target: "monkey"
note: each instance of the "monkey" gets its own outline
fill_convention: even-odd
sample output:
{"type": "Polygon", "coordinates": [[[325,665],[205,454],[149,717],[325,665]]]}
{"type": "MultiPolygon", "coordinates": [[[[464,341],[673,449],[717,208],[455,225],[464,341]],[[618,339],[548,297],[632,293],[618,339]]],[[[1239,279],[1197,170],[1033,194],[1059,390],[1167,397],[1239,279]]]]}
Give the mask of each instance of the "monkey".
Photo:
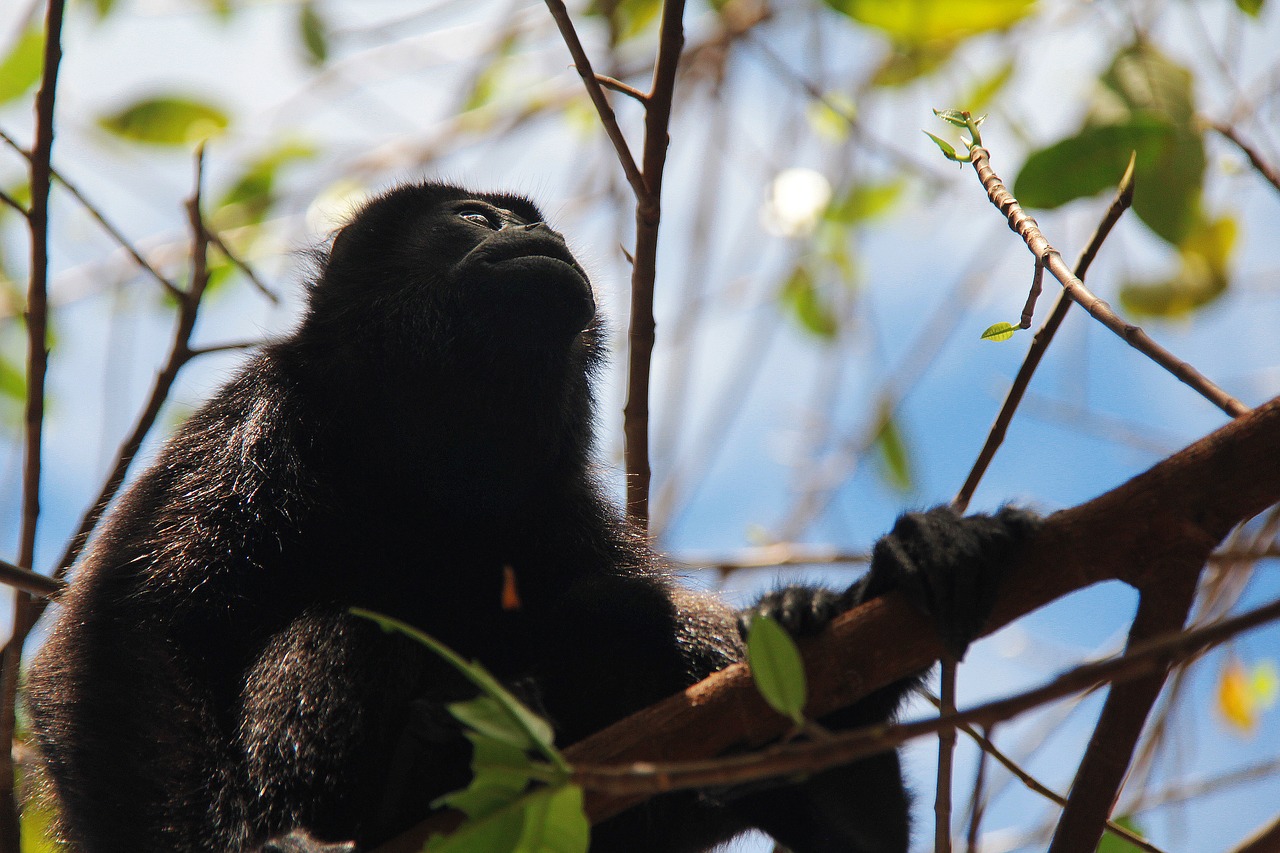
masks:
{"type": "MultiPolygon", "coordinates": [[[[1039,522],[1016,508],[964,519],[945,508],[905,515],[877,545],[868,575],[842,592],[797,585],[776,590],[742,611],[680,586],[672,569],[610,503],[593,459],[594,379],[605,357],[604,331],[591,283],[564,240],[529,199],[425,181],[402,185],[368,201],[336,235],[308,283],[307,306],[294,332],[262,348],[182,426],[113,507],[57,607],[50,634],[30,666],[24,695],[34,738],[66,838],[81,852],[312,853],[371,850],[428,816],[437,797],[467,785],[471,749],[445,706],[475,693],[427,649],[351,614],[355,606],[407,622],[484,666],[554,726],[558,744],[570,744],[745,657],[743,631],[763,613],[797,636],[818,633],[839,613],[895,588],[933,614],[950,645],[961,650],[983,625],[1005,570],[1039,522]]],[[[906,851],[909,804],[895,752],[800,780],[726,792],[673,792],[594,827],[592,853],[702,851],[755,826],[797,853],[906,851]]],[[[883,689],[823,722],[842,727],[885,721],[920,675],[883,689]]]]}

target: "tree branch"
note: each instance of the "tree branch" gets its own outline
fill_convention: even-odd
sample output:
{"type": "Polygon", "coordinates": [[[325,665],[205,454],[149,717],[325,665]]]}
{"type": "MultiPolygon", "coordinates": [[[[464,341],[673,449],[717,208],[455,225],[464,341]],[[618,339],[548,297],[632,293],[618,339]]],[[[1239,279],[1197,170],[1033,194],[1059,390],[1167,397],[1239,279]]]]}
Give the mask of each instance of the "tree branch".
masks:
{"type": "Polygon", "coordinates": [[[1022,238],[1034,256],[1057,278],[1071,298],[1109,329],[1228,414],[1235,417],[1248,412],[1249,408],[1224,391],[1189,364],[1177,358],[1154,341],[1139,327],[1122,319],[1111,306],[1088,290],[1082,281],[1067,268],[1060,254],[1047,241],[1034,219],[1025,213],[990,165],[990,151],[975,143],[970,151],[970,160],[990,200],[1008,219],[1010,228],[1022,238]]]}
{"type": "MultiPolygon", "coordinates": [[[[45,387],[48,362],[48,217],[57,79],[62,56],[61,39],[64,0],[48,0],[41,84],[36,97],[36,127],[30,161],[31,202],[27,217],[30,235],[31,264],[26,311],[28,347],[22,514],[18,561],[21,568],[34,566],[34,552],[40,504],[40,480],[45,387]]],[[[33,597],[19,590],[14,597],[14,634],[4,650],[0,683],[0,743],[6,746],[0,750],[0,849],[7,853],[19,853],[21,841],[13,762],[8,744],[12,742],[16,724],[15,709],[22,647],[35,619],[33,597]]]]}
{"type": "MultiPolygon", "coordinates": [[[[1009,575],[983,634],[991,632],[1064,595],[1102,581],[1120,579],[1143,590],[1193,572],[1186,567],[1205,558],[1233,526],[1280,500],[1280,398],[1275,398],[1095,500],[1051,515],[1009,575]]],[[[707,760],[735,748],[760,747],[787,732],[791,722],[771,710],[760,696],[745,665],[739,663],[568,748],[564,754],[590,785],[588,809],[596,823],[676,784],[665,762],[707,760]],[[655,765],[637,772],[634,763],[655,765]]],[[[816,718],[850,705],[879,688],[930,665],[944,651],[927,619],[896,593],[869,602],[840,618],[822,636],[801,642],[811,693],[806,713],[816,718]]],[[[830,760],[851,760],[948,725],[995,723],[1043,702],[1113,680],[1145,677],[1240,631],[1280,617],[1280,602],[1211,627],[1131,648],[1124,658],[1080,667],[1038,691],[934,720],[837,736],[798,758],[793,753],[806,745],[775,746],[765,759],[742,756],[713,762],[722,779],[725,766],[767,761],[770,773],[784,773],[774,759],[784,753],[797,769],[811,769],[830,760]]],[[[412,849],[412,839],[425,837],[420,827],[378,851],[382,853],[412,849]]],[[[706,783],[691,775],[690,785],[706,783]]]]}

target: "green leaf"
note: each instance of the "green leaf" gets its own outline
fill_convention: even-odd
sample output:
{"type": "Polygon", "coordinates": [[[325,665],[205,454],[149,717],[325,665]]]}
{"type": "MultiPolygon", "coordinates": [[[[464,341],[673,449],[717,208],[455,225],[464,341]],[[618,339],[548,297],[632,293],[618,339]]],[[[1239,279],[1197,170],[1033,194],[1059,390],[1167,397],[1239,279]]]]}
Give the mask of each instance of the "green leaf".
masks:
{"type": "Polygon", "coordinates": [[[113,10],[116,4],[116,0],[93,0],[93,5],[99,21],[105,19],[113,10]]]}
{"type": "Polygon", "coordinates": [[[585,816],[581,788],[571,785],[558,785],[534,790],[481,818],[467,821],[449,837],[435,835],[428,842],[423,853],[560,853],[586,853],[589,843],[589,824],[585,816]]]}
{"type": "Polygon", "coordinates": [[[802,264],[795,268],[783,287],[781,297],[783,304],[790,309],[803,328],[820,338],[827,340],[834,339],[838,332],[838,323],[833,313],[820,297],[812,274],[807,267],[802,264]]]}
{"type": "Polygon", "coordinates": [[[474,732],[467,732],[466,736],[473,744],[472,778],[468,788],[442,796],[431,804],[433,808],[445,806],[459,810],[471,818],[481,818],[493,813],[521,796],[529,786],[531,779],[531,762],[523,750],[474,732]]]}
{"type": "Polygon", "coordinates": [[[924,45],[934,42],[957,43],[968,37],[985,32],[1007,29],[1029,15],[1034,8],[1035,0],[966,0],[960,3],[953,0],[825,0],[828,6],[868,26],[882,31],[897,45],[924,45]]]}
{"type": "Polygon", "coordinates": [[[890,486],[902,493],[910,492],[914,487],[914,479],[908,450],[902,433],[889,412],[882,412],[882,425],[876,437],[874,445],[880,456],[886,480],[890,486]]]}
{"type": "Polygon", "coordinates": [[[967,158],[963,158],[957,155],[955,148],[948,142],[927,131],[923,131],[938,147],[946,157],[950,160],[961,163],[968,162],[967,158]]]}
{"type": "Polygon", "coordinates": [[[1139,191],[1134,195],[1133,212],[1158,235],[1173,244],[1178,245],[1202,219],[1200,199],[1206,163],[1203,134],[1195,119],[1194,82],[1191,72],[1167,58],[1155,48],[1141,42],[1119,52],[1101,79],[1103,86],[1091,110],[1087,124],[1110,124],[1119,114],[1121,123],[1131,122],[1135,118],[1149,114],[1169,124],[1173,133],[1159,148],[1153,161],[1144,161],[1140,151],[1136,175],[1139,191]]]}
{"type": "Polygon", "coordinates": [[[25,404],[27,388],[25,370],[0,354],[0,399],[8,400],[17,405],[25,404]]]}
{"type": "Polygon", "coordinates": [[[1136,170],[1150,169],[1174,133],[1170,124],[1158,116],[1145,114],[1134,117],[1128,124],[1085,127],[1076,135],[1034,152],[1027,158],[1014,182],[1012,190],[1023,206],[1052,209],[1077,199],[1113,189],[1119,176],[1124,172],[1131,155],[1136,153],[1136,170]]]}
{"type": "Polygon", "coordinates": [[[165,95],[140,100],[112,115],[101,117],[98,121],[99,125],[113,134],[132,141],[163,146],[187,146],[219,134],[228,125],[229,119],[222,111],[208,104],[178,95],[165,95]]]}
{"type": "Polygon", "coordinates": [[[811,127],[818,136],[829,141],[839,143],[847,139],[850,131],[850,121],[856,120],[857,114],[856,104],[847,96],[839,92],[826,92],[822,99],[811,99],[807,106],[806,114],[811,127]]]}
{"type": "Polygon", "coordinates": [[[42,29],[33,26],[27,28],[18,38],[6,56],[0,60],[0,106],[22,96],[40,80],[43,66],[44,34],[42,29]]]}
{"type": "Polygon", "coordinates": [[[828,206],[825,216],[830,221],[851,225],[879,218],[887,214],[897,204],[906,188],[906,182],[901,179],[880,183],[859,183],[842,196],[837,198],[828,206]]]}
{"type": "Polygon", "coordinates": [[[1215,300],[1227,291],[1230,281],[1230,261],[1236,241],[1238,227],[1233,219],[1226,217],[1211,222],[1203,223],[1188,235],[1179,247],[1179,268],[1172,277],[1152,282],[1127,283],[1120,289],[1120,300],[1123,307],[1131,314],[1171,318],[1184,316],[1198,308],[1215,300]]]}
{"type": "Polygon", "coordinates": [[[317,10],[314,2],[308,0],[299,7],[298,30],[308,63],[314,66],[322,66],[327,60],[329,53],[329,28],[327,23],[317,10]]]}
{"type": "Polygon", "coordinates": [[[999,322],[987,328],[980,337],[981,340],[988,340],[998,342],[1009,340],[1020,327],[1006,322],[999,322]]]}
{"type": "Polygon", "coordinates": [[[747,639],[747,657],[753,679],[762,696],[770,706],[799,725],[804,725],[803,711],[807,697],[807,686],[802,658],[793,640],[777,622],[768,616],[758,616],[751,621],[747,639]]]}
{"type": "Polygon", "coordinates": [[[956,109],[950,109],[940,110],[934,109],[933,111],[936,116],[948,123],[961,128],[967,128],[969,119],[963,110],[956,109]]]}
{"type": "Polygon", "coordinates": [[[630,40],[642,34],[655,23],[662,8],[662,0],[621,0],[614,5],[603,3],[593,0],[587,8],[587,15],[603,16],[606,10],[611,14],[613,26],[619,43],[630,40]]]}
{"type": "Polygon", "coordinates": [[[1255,19],[1259,17],[1264,4],[1264,0],[1235,0],[1237,7],[1246,14],[1255,19]]]}
{"type": "Polygon", "coordinates": [[[1012,60],[1007,60],[988,76],[977,81],[967,95],[960,99],[971,113],[982,110],[993,100],[1012,78],[1014,67],[1012,60]]]}
{"type": "Polygon", "coordinates": [[[873,86],[884,88],[901,87],[927,76],[940,69],[954,53],[958,43],[938,42],[924,45],[900,47],[889,54],[872,75],[871,82],[873,86]]]}
{"type": "Polygon", "coordinates": [[[534,749],[536,745],[519,721],[501,704],[489,695],[482,695],[469,701],[452,703],[447,706],[451,714],[462,723],[484,736],[521,750],[534,749]]]}
{"type": "Polygon", "coordinates": [[[212,220],[216,228],[223,230],[249,225],[259,225],[270,213],[277,201],[276,185],[280,170],[293,163],[312,158],[316,155],[316,149],[311,145],[296,141],[283,143],[250,162],[215,205],[212,220]]]}
{"type": "Polygon", "coordinates": [[[510,717],[513,724],[521,729],[532,747],[537,748],[559,769],[567,768],[562,758],[553,746],[554,734],[549,725],[530,711],[478,663],[469,663],[446,646],[427,634],[402,621],[360,608],[349,608],[352,614],[373,621],[385,630],[400,632],[429,648],[480,689],[482,693],[496,701],[510,717]]]}
{"type": "MultiPolygon", "coordinates": [[[[1127,840],[1108,831],[1105,831],[1097,847],[1097,853],[1138,853],[1141,849],[1127,840]]],[[[1117,817],[1115,822],[1139,836],[1144,838],[1145,834],[1131,817],[1117,817]]]]}
{"type": "Polygon", "coordinates": [[[548,789],[543,796],[531,798],[525,810],[525,829],[516,853],[586,853],[589,846],[590,825],[585,813],[582,788],[575,785],[565,785],[548,789]]]}

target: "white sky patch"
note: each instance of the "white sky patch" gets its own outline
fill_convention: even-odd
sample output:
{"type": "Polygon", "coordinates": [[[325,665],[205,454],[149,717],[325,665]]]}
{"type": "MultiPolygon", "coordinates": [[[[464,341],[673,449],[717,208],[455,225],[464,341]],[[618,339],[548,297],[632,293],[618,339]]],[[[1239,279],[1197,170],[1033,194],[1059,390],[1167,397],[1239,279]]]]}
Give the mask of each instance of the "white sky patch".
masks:
{"type": "Polygon", "coordinates": [[[342,179],[328,186],[315,198],[306,211],[305,220],[308,231],[312,234],[324,236],[344,226],[369,197],[367,190],[361,185],[353,181],[342,179]]]}
{"type": "Polygon", "coordinates": [[[815,170],[797,167],[784,170],[775,177],[770,187],[769,199],[761,208],[760,218],[762,226],[771,234],[787,237],[801,237],[813,233],[832,196],[832,188],[826,177],[815,170]]]}

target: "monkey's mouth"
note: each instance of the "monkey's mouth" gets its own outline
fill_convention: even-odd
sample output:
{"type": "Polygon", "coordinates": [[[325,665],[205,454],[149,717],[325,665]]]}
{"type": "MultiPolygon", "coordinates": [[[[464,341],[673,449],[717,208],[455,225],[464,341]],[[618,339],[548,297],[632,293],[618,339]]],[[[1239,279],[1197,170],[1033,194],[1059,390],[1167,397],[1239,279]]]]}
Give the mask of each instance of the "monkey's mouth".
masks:
{"type": "Polygon", "coordinates": [[[596,311],[594,294],[585,273],[559,240],[526,238],[504,245],[500,242],[481,247],[464,260],[461,284],[465,295],[476,298],[476,317],[492,332],[524,346],[539,346],[573,338],[589,327],[596,311]]]}

